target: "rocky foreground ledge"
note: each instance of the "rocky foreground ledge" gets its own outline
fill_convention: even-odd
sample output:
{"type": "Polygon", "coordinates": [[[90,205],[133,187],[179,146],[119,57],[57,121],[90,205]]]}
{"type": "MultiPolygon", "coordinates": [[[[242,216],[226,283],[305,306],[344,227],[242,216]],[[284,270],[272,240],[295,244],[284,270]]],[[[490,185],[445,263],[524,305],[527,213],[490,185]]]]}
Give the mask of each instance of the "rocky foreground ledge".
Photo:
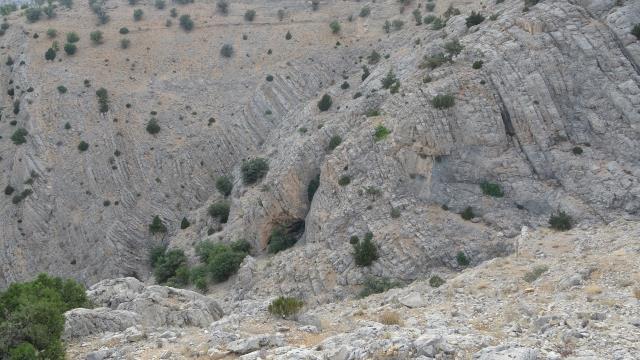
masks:
{"type": "Polygon", "coordinates": [[[191,291],[159,286],[147,286],[132,278],[103,281],[89,289],[88,296],[100,307],[93,309],[76,309],[67,313],[66,334],[69,343],[68,356],[72,359],[305,359],[521,359],[637,359],[640,349],[640,223],[621,220],[599,229],[577,229],[564,233],[542,230],[531,233],[522,243],[519,254],[492,260],[458,274],[445,275],[446,283],[435,289],[425,280],[365,298],[316,306],[307,304],[296,321],[275,318],[266,311],[271,298],[238,301],[224,300],[224,294],[202,295],[191,291]],[[213,296],[220,297],[218,306],[213,296]]]}

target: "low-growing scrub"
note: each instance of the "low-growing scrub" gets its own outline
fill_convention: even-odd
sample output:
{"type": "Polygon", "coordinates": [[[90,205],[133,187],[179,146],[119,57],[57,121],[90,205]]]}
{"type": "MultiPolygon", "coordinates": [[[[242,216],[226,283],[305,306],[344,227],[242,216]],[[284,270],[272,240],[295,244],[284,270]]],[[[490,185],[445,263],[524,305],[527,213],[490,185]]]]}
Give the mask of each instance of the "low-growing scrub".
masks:
{"type": "Polygon", "coordinates": [[[148,227],[151,234],[153,235],[166,233],[167,232],[167,228],[166,227],[158,215],[157,215],[152,219],[152,223],[148,227]]]}
{"type": "Polygon", "coordinates": [[[468,206],[470,207],[465,208],[465,210],[460,214],[463,219],[466,220],[470,220],[475,217],[472,207],[468,206]]]}
{"type": "Polygon", "coordinates": [[[442,286],[445,282],[445,280],[441,278],[441,277],[437,275],[434,275],[430,277],[429,281],[429,285],[432,287],[436,288],[442,286]]]}
{"type": "Polygon", "coordinates": [[[342,139],[340,135],[335,135],[331,137],[331,138],[328,145],[328,150],[332,151],[336,148],[342,143],[342,139]]]}
{"type": "Polygon", "coordinates": [[[383,125],[379,125],[375,128],[373,137],[375,141],[380,141],[388,137],[388,135],[392,132],[383,125]]]}
{"type": "Polygon", "coordinates": [[[229,176],[221,176],[216,179],[215,185],[217,190],[225,197],[230,195],[232,191],[233,187],[233,182],[231,177],[229,176]]]}
{"type": "Polygon", "coordinates": [[[377,247],[373,242],[373,235],[371,232],[367,232],[364,237],[362,241],[357,241],[356,243],[352,244],[353,248],[353,255],[356,265],[361,266],[370,266],[379,257],[377,247]]]}
{"type": "Polygon", "coordinates": [[[230,204],[225,201],[219,201],[209,206],[208,211],[210,216],[217,219],[222,223],[227,223],[230,210],[230,204]]]}
{"type": "Polygon", "coordinates": [[[297,238],[294,233],[290,232],[286,227],[279,225],[273,228],[269,237],[268,244],[268,253],[277,253],[281,251],[289,248],[293,246],[297,242],[297,238]]]}
{"type": "Polygon", "coordinates": [[[572,229],[572,218],[566,212],[562,211],[558,211],[558,212],[550,216],[549,223],[551,228],[560,231],[564,231],[572,229]]]}
{"type": "Polygon", "coordinates": [[[330,95],[326,94],[324,94],[321,99],[318,103],[318,107],[320,111],[326,111],[331,107],[332,103],[332,99],[330,95]]]}
{"type": "Polygon", "coordinates": [[[470,263],[470,260],[466,254],[462,251],[459,251],[456,255],[456,261],[459,266],[467,267],[470,263]]]}
{"type": "Polygon", "coordinates": [[[260,158],[254,158],[254,159],[243,161],[241,168],[241,172],[243,183],[246,185],[250,185],[255,183],[262,179],[267,173],[269,169],[269,166],[267,160],[260,158]]]}
{"type": "Polygon", "coordinates": [[[476,25],[477,25],[481,23],[485,20],[485,17],[479,13],[477,13],[474,11],[472,11],[471,16],[467,17],[465,22],[468,29],[469,28],[476,25]]]}
{"type": "Polygon", "coordinates": [[[483,194],[494,197],[503,197],[504,193],[500,185],[495,183],[492,183],[485,181],[480,184],[480,186],[483,193],[483,194]]]}
{"type": "Polygon", "coordinates": [[[548,267],[543,265],[534,267],[531,271],[530,271],[525,274],[523,278],[526,282],[531,283],[538,279],[543,274],[548,271],[548,267]]]}
{"type": "Polygon", "coordinates": [[[272,301],[268,307],[268,311],[272,314],[284,318],[288,318],[296,315],[302,308],[304,304],[301,300],[291,297],[282,297],[282,296],[272,301]]]}
{"type": "Polygon", "coordinates": [[[432,98],[431,103],[434,108],[439,109],[445,109],[453,107],[455,103],[455,100],[453,96],[449,94],[439,94],[432,98]]]}
{"type": "Polygon", "coordinates": [[[393,288],[402,287],[403,283],[396,281],[390,279],[385,277],[377,278],[379,277],[367,277],[363,284],[363,289],[359,292],[358,297],[363,298],[368,296],[372,294],[376,294],[385,292],[393,288]]]}

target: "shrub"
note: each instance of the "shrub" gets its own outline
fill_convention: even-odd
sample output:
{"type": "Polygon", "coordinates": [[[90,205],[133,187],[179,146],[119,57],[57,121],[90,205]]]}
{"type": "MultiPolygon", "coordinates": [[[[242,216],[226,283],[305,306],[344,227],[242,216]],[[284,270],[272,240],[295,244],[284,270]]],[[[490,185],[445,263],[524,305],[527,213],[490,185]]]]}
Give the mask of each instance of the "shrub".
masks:
{"type": "Polygon", "coordinates": [[[429,3],[425,4],[425,7],[426,11],[431,12],[433,12],[435,8],[435,3],[429,3]]]}
{"type": "Polygon", "coordinates": [[[541,275],[548,271],[548,267],[543,265],[541,266],[537,266],[535,267],[530,271],[525,274],[523,278],[526,282],[531,283],[538,279],[541,275]]]}
{"type": "Polygon", "coordinates": [[[183,230],[187,228],[191,225],[187,218],[186,217],[182,217],[184,218],[181,220],[180,228],[183,230]]]}
{"type": "Polygon", "coordinates": [[[564,231],[572,229],[572,218],[567,214],[563,211],[560,211],[555,214],[551,214],[549,221],[550,227],[554,229],[560,231],[564,231]]]}
{"type": "Polygon", "coordinates": [[[283,21],[284,17],[285,17],[285,13],[284,9],[279,9],[277,12],[277,16],[279,20],[279,21],[283,21]]]}
{"type": "Polygon", "coordinates": [[[445,280],[440,277],[436,275],[433,275],[429,280],[429,284],[430,286],[435,288],[439,287],[445,283],[445,280]]]}
{"type": "Polygon", "coordinates": [[[392,21],[392,25],[395,31],[400,30],[402,29],[404,25],[404,21],[397,19],[396,19],[392,21]]]}
{"type": "Polygon", "coordinates": [[[251,22],[253,21],[256,15],[256,11],[252,9],[250,9],[245,12],[244,17],[245,20],[251,22]]]}
{"type": "Polygon", "coordinates": [[[71,33],[67,33],[66,38],[68,43],[75,43],[79,41],[79,36],[74,32],[69,32],[71,33]]]}
{"type": "Polygon", "coordinates": [[[272,314],[284,318],[294,316],[301,310],[304,304],[301,300],[291,297],[282,297],[282,296],[272,301],[268,307],[268,311],[272,314]]]}
{"type": "Polygon", "coordinates": [[[631,33],[633,35],[639,40],[640,40],[640,24],[637,24],[632,28],[631,33]]]}
{"type": "Polygon", "coordinates": [[[159,256],[152,265],[154,269],[154,276],[157,282],[162,284],[168,282],[182,284],[186,283],[184,274],[187,264],[187,259],[182,249],[174,249],[165,252],[159,256]],[[179,280],[175,278],[179,276],[179,280]]]}
{"type": "Polygon", "coordinates": [[[364,235],[363,241],[360,241],[353,245],[353,255],[356,265],[361,266],[370,266],[374,261],[378,259],[378,253],[376,245],[372,241],[373,235],[370,231],[364,235]]]}
{"type": "Polygon", "coordinates": [[[141,9],[135,9],[133,12],[133,17],[134,21],[138,21],[142,19],[143,14],[143,10],[141,9]]]}
{"type": "Polygon", "coordinates": [[[217,11],[224,15],[227,15],[229,10],[229,5],[227,1],[225,0],[218,0],[216,4],[216,7],[217,11]]]}
{"type": "Polygon", "coordinates": [[[336,19],[329,24],[329,26],[333,34],[337,34],[340,32],[341,28],[341,26],[340,24],[336,19]]]}
{"type": "Polygon", "coordinates": [[[453,16],[456,16],[461,14],[460,10],[456,8],[453,7],[453,5],[450,5],[443,15],[447,19],[453,16]]]}
{"type": "Polygon", "coordinates": [[[401,325],[402,321],[399,314],[397,312],[393,311],[384,311],[380,316],[379,322],[385,325],[401,325]]]}
{"type": "Polygon", "coordinates": [[[292,33],[291,35],[290,31],[287,31],[286,36],[285,34],[285,39],[288,40],[290,40],[292,37],[292,33]]]}
{"type": "Polygon", "coordinates": [[[230,249],[228,250],[219,252],[211,256],[208,263],[208,269],[214,282],[221,282],[225,281],[238,270],[243,260],[246,256],[246,253],[234,251],[230,249]]]}
{"type": "Polygon", "coordinates": [[[17,115],[20,111],[20,102],[19,100],[15,100],[13,104],[13,113],[17,115]]]}
{"type": "Polygon", "coordinates": [[[208,211],[211,216],[218,219],[222,223],[226,223],[228,220],[230,209],[230,204],[225,201],[221,201],[213,204],[208,208],[208,211]]]}
{"type": "Polygon", "coordinates": [[[350,176],[346,175],[342,175],[338,180],[338,184],[341,186],[346,186],[350,184],[351,180],[350,176]]]}
{"type": "Polygon", "coordinates": [[[9,195],[11,195],[15,190],[11,185],[7,185],[4,190],[4,194],[8,196],[9,195]]]}
{"type": "Polygon", "coordinates": [[[267,160],[260,158],[250,159],[252,160],[243,161],[241,168],[241,172],[244,185],[250,185],[255,183],[261,179],[268,173],[269,167],[267,160]]]}
{"type": "Polygon", "coordinates": [[[172,18],[176,18],[178,15],[177,9],[176,8],[172,8],[170,11],[170,15],[172,18]]]}
{"type": "Polygon", "coordinates": [[[403,284],[400,282],[391,280],[385,277],[380,278],[372,277],[367,277],[363,284],[363,289],[359,292],[358,297],[363,298],[373,294],[383,293],[393,288],[401,287],[403,284]]]}
{"type": "Polygon", "coordinates": [[[503,197],[504,193],[500,185],[495,183],[491,183],[486,181],[483,181],[480,185],[483,194],[494,197],[503,197]]]}
{"type": "Polygon", "coordinates": [[[477,25],[481,23],[485,20],[485,17],[479,13],[474,12],[473,10],[470,16],[466,18],[466,24],[467,28],[477,25]]]}
{"type": "Polygon", "coordinates": [[[57,35],[57,30],[53,29],[54,28],[49,28],[46,33],[49,38],[55,38],[57,35]]]}
{"type": "Polygon", "coordinates": [[[161,131],[161,127],[160,126],[155,118],[151,118],[148,122],[146,126],[146,131],[150,134],[154,135],[160,132],[161,131]]]}
{"type": "Polygon", "coordinates": [[[481,69],[483,65],[483,61],[482,60],[478,60],[474,62],[472,66],[473,69],[481,69]]]}
{"type": "Polygon", "coordinates": [[[88,150],[89,146],[89,144],[84,141],[81,141],[78,146],[78,150],[81,152],[88,150]]]}
{"type": "Polygon", "coordinates": [[[99,106],[99,110],[101,113],[105,113],[109,111],[109,105],[108,94],[106,89],[101,87],[96,91],[96,95],[98,99],[99,106]]]}
{"type": "Polygon", "coordinates": [[[184,14],[186,15],[181,15],[179,19],[180,26],[186,31],[190,31],[192,30],[194,26],[194,22],[193,21],[190,17],[190,15],[184,14]]]}
{"type": "Polygon", "coordinates": [[[452,57],[459,54],[463,49],[464,48],[457,39],[454,39],[444,44],[444,48],[451,58],[452,57]]]}
{"type": "Polygon", "coordinates": [[[370,8],[367,6],[366,6],[362,8],[359,14],[359,16],[364,18],[365,17],[369,16],[371,12],[370,8]]]}
{"type": "Polygon", "coordinates": [[[395,219],[395,218],[399,218],[401,216],[401,212],[400,209],[396,208],[392,208],[390,212],[390,216],[395,219]]]}
{"type": "Polygon", "coordinates": [[[416,26],[422,25],[422,14],[420,10],[419,9],[415,9],[412,13],[412,14],[414,17],[415,23],[416,21],[416,26]]]}
{"type": "Polygon", "coordinates": [[[462,251],[459,251],[456,255],[456,261],[459,266],[467,267],[470,263],[470,261],[466,254],[462,251]]]}
{"type": "Polygon", "coordinates": [[[465,210],[460,214],[463,219],[466,220],[470,220],[475,217],[472,207],[468,206],[470,207],[465,208],[465,210]]]}
{"type": "Polygon", "coordinates": [[[307,188],[307,193],[309,202],[311,202],[320,184],[320,174],[319,174],[315,176],[310,180],[310,181],[307,188]]]}
{"type": "Polygon", "coordinates": [[[221,56],[228,58],[229,58],[233,55],[234,51],[233,46],[230,44],[225,44],[221,47],[220,52],[221,56]]]}
{"type": "Polygon", "coordinates": [[[577,146],[575,147],[573,147],[572,152],[575,155],[581,155],[583,153],[583,149],[581,147],[577,146]]]}
{"type": "Polygon", "coordinates": [[[164,9],[166,4],[165,1],[166,0],[155,0],[154,4],[157,9],[164,9]]]}
{"type": "Polygon", "coordinates": [[[66,43],[64,46],[64,48],[65,52],[69,55],[73,55],[76,53],[77,49],[76,45],[72,43],[66,43]]]}
{"type": "Polygon", "coordinates": [[[350,86],[350,84],[346,81],[341,84],[341,89],[345,90],[349,88],[350,86]]]}
{"type": "Polygon", "coordinates": [[[152,219],[152,223],[148,227],[151,234],[154,235],[167,232],[167,228],[166,227],[158,215],[157,215],[152,219]]]}
{"type": "Polygon", "coordinates": [[[297,238],[292,234],[289,233],[285,227],[281,226],[275,226],[272,230],[268,240],[268,252],[274,254],[289,248],[293,246],[297,242],[297,238]]]}
{"type": "Polygon", "coordinates": [[[130,44],[130,40],[126,38],[124,38],[120,40],[120,46],[122,49],[126,49],[129,48],[130,44]]]}
{"type": "Polygon", "coordinates": [[[453,96],[449,94],[440,94],[432,98],[431,103],[434,108],[439,109],[445,109],[453,107],[455,103],[455,100],[453,96]]]}
{"type": "Polygon", "coordinates": [[[446,25],[446,20],[443,20],[442,18],[436,17],[432,22],[432,30],[438,30],[443,29],[446,25]]]}
{"type": "Polygon", "coordinates": [[[49,48],[45,53],[45,59],[49,61],[53,61],[54,60],[56,56],[56,52],[53,48],[49,48]]]}
{"type": "Polygon", "coordinates": [[[398,82],[398,80],[394,73],[392,69],[390,69],[386,76],[381,81],[383,90],[384,89],[389,89],[394,83],[398,82]]]}
{"type": "Polygon", "coordinates": [[[267,75],[266,77],[266,81],[270,82],[273,81],[274,77],[271,75],[267,75]]]}
{"type": "Polygon", "coordinates": [[[28,135],[28,131],[23,128],[19,128],[14,131],[14,132],[11,137],[12,142],[16,145],[18,145],[26,143],[26,135],[28,135]]]}
{"type": "Polygon", "coordinates": [[[64,347],[61,338],[64,328],[65,319],[63,314],[70,309],[89,306],[84,287],[72,280],[66,280],[56,277],[51,277],[45,274],[39,274],[34,280],[22,283],[14,283],[8,286],[5,291],[0,291],[0,329],[2,329],[2,337],[0,343],[0,359],[61,359],[65,358],[64,347]]]}
{"type": "Polygon", "coordinates": [[[370,71],[368,67],[365,65],[362,66],[363,73],[361,77],[362,82],[363,81],[370,75],[370,71]]]}
{"type": "Polygon", "coordinates": [[[57,91],[61,94],[65,94],[67,92],[67,88],[65,86],[61,85],[60,84],[57,88],[57,91]]]}
{"type": "Polygon", "coordinates": [[[342,139],[339,135],[335,135],[331,137],[330,142],[329,140],[328,150],[332,151],[340,145],[342,141],[342,139]]]}
{"type": "Polygon", "coordinates": [[[94,44],[101,44],[103,41],[103,34],[101,31],[97,30],[90,33],[90,38],[94,44]]]}
{"type": "Polygon", "coordinates": [[[384,139],[387,138],[390,133],[391,133],[386,127],[382,125],[379,125],[375,128],[373,137],[376,142],[384,139]]]}
{"type": "Polygon", "coordinates": [[[26,18],[28,22],[32,23],[38,21],[40,18],[42,13],[42,9],[39,7],[31,7],[26,9],[24,13],[26,18]]]}
{"type": "Polygon", "coordinates": [[[225,196],[225,197],[230,195],[232,191],[233,187],[233,185],[232,178],[228,176],[221,176],[216,179],[216,180],[215,184],[216,188],[221,194],[225,196]]]}
{"type": "Polygon", "coordinates": [[[435,21],[437,17],[433,15],[428,15],[423,18],[423,23],[426,24],[431,24],[435,21]]]}
{"type": "Polygon", "coordinates": [[[321,99],[318,103],[318,107],[320,111],[326,111],[331,107],[332,103],[332,99],[330,95],[326,94],[324,94],[321,99]]]}
{"type": "Polygon", "coordinates": [[[119,33],[123,35],[125,35],[129,33],[129,29],[127,27],[123,27],[119,29],[119,33]]]}
{"type": "Polygon", "coordinates": [[[425,55],[422,62],[420,63],[419,68],[421,69],[428,68],[433,70],[434,69],[442,65],[448,61],[449,61],[449,57],[448,59],[444,54],[445,53],[437,53],[437,54],[430,56],[425,55]]]}
{"type": "Polygon", "coordinates": [[[377,51],[373,50],[372,50],[371,54],[367,56],[368,63],[372,65],[375,64],[377,64],[381,58],[380,54],[377,51]]]}

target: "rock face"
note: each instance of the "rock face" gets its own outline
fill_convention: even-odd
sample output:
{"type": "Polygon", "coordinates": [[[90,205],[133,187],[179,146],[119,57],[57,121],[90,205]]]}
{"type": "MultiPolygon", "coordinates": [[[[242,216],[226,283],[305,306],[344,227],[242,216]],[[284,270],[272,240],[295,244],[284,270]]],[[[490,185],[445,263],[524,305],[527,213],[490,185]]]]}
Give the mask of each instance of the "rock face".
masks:
{"type": "Polygon", "coordinates": [[[204,327],[223,316],[223,311],[214,300],[192,291],[162,286],[146,286],[134,278],[123,278],[121,279],[105,280],[94,285],[87,292],[88,298],[98,307],[94,309],[75,309],[65,313],[65,337],[69,339],[108,332],[120,332],[133,326],[150,327],[204,327]]]}

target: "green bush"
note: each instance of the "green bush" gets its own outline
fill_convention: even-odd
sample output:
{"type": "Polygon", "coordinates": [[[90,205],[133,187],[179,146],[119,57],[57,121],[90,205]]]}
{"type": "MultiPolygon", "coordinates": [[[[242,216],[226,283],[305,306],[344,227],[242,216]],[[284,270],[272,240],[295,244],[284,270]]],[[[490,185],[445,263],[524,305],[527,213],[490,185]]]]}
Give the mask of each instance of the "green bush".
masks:
{"type": "Polygon", "coordinates": [[[75,43],[79,41],[79,37],[77,33],[73,32],[69,32],[71,33],[67,33],[66,38],[68,43],[75,43]]]}
{"type": "Polygon", "coordinates": [[[341,89],[345,90],[349,88],[350,86],[350,84],[346,81],[344,81],[341,85],[341,89]]]}
{"type": "Polygon", "coordinates": [[[186,31],[191,31],[193,28],[194,27],[194,23],[190,16],[191,15],[186,15],[181,15],[179,19],[180,26],[186,31]]]}
{"type": "Polygon", "coordinates": [[[251,22],[253,21],[256,15],[256,11],[252,9],[250,9],[245,12],[244,17],[245,20],[251,22]]]}
{"type": "Polygon", "coordinates": [[[337,34],[340,32],[341,28],[341,26],[340,24],[336,19],[329,24],[329,26],[333,34],[337,34]]]}
{"type": "Polygon", "coordinates": [[[463,219],[466,220],[470,220],[475,217],[472,207],[468,206],[470,207],[465,208],[465,210],[460,214],[463,219]]]}
{"type": "Polygon", "coordinates": [[[363,289],[359,292],[358,297],[363,298],[373,294],[383,293],[393,288],[401,287],[404,285],[400,282],[391,280],[385,277],[380,278],[374,277],[367,277],[363,284],[363,289]]]}
{"type": "Polygon", "coordinates": [[[101,31],[97,30],[90,33],[90,37],[91,41],[95,44],[101,44],[103,41],[103,34],[101,31]]]}
{"type": "Polygon", "coordinates": [[[639,40],[640,40],[640,24],[637,24],[632,28],[631,33],[633,35],[639,40]]]}
{"type": "Polygon", "coordinates": [[[57,89],[60,94],[64,94],[67,93],[67,88],[65,86],[61,85],[60,84],[57,88],[57,89]]]}
{"type": "Polygon", "coordinates": [[[24,13],[26,18],[28,22],[32,23],[38,21],[40,18],[42,13],[42,9],[39,7],[31,7],[26,9],[24,13]]]}
{"type": "Polygon", "coordinates": [[[304,304],[301,300],[291,297],[283,297],[281,296],[271,302],[268,307],[268,311],[272,314],[284,318],[290,317],[296,315],[302,308],[304,304]]]}
{"type": "Polygon", "coordinates": [[[189,221],[186,217],[182,217],[184,218],[181,220],[180,228],[183,230],[186,229],[191,225],[189,221]]]}
{"type": "Polygon", "coordinates": [[[479,13],[477,13],[473,10],[470,16],[466,18],[466,24],[467,28],[477,25],[481,23],[485,20],[485,17],[479,13]]]}
{"type": "Polygon", "coordinates": [[[451,58],[461,53],[461,52],[464,48],[457,39],[454,39],[444,44],[445,51],[448,53],[451,58]]]}
{"type": "Polygon", "coordinates": [[[233,185],[232,178],[228,176],[221,176],[216,179],[216,180],[215,184],[216,188],[221,194],[225,196],[225,197],[230,195],[232,191],[233,187],[233,185]]]}
{"type": "Polygon", "coordinates": [[[182,285],[186,285],[185,280],[185,269],[187,266],[187,259],[182,249],[165,250],[165,252],[153,254],[156,258],[152,258],[152,266],[154,269],[154,276],[157,282],[161,284],[170,282],[173,284],[182,285]]]}
{"type": "Polygon", "coordinates": [[[396,19],[392,21],[392,25],[394,29],[395,30],[397,31],[402,29],[404,25],[404,21],[397,19],[396,19]]]}
{"type": "Polygon", "coordinates": [[[241,172],[244,185],[250,185],[255,183],[262,179],[267,173],[269,169],[269,166],[267,160],[260,158],[250,159],[252,160],[243,161],[241,168],[241,172]]]}
{"type": "Polygon", "coordinates": [[[309,202],[311,202],[320,184],[320,174],[318,174],[312,178],[308,185],[307,189],[307,193],[309,202]]]}
{"type": "Polygon", "coordinates": [[[379,125],[375,128],[373,138],[374,136],[374,141],[380,141],[388,137],[388,135],[392,132],[386,128],[386,127],[382,125],[379,125]]]}
{"type": "Polygon", "coordinates": [[[573,147],[572,152],[575,155],[581,155],[583,153],[583,149],[581,147],[577,146],[575,147],[573,147]]]}
{"type": "Polygon", "coordinates": [[[415,9],[412,13],[413,16],[416,24],[416,26],[422,25],[422,14],[420,10],[419,9],[415,9]]]}
{"type": "Polygon", "coordinates": [[[267,75],[266,77],[266,81],[270,82],[273,81],[274,77],[271,75],[267,75]]]}
{"type": "Polygon", "coordinates": [[[152,223],[149,226],[149,230],[151,234],[156,235],[154,234],[165,233],[167,232],[167,228],[166,227],[158,215],[157,215],[152,219],[152,223]]]}
{"type": "Polygon", "coordinates": [[[268,240],[268,252],[274,254],[291,247],[297,242],[297,239],[294,235],[289,233],[285,227],[281,226],[275,226],[272,230],[268,240]]]}
{"type": "Polygon", "coordinates": [[[56,277],[51,277],[45,274],[40,274],[32,281],[21,283],[14,283],[0,293],[0,359],[65,359],[64,346],[61,340],[64,327],[64,312],[74,308],[89,306],[84,287],[72,280],[66,280],[56,277]]]}
{"type": "Polygon", "coordinates": [[[564,231],[572,229],[572,218],[567,214],[563,211],[560,211],[555,214],[551,214],[549,221],[550,227],[554,229],[560,231],[564,231]]]}
{"type": "Polygon", "coordinates": [[[247,254],[243,252],[234,251],[229,248],[229,249],[212,255],[209,260],[208,265],[208,269],[212,279],[216,282],[221,282],[225,281],[238,270],[243,260],[247,254]]]}
{"type": "Polygon", "coordinates": [[[390,216],[395,219],[395,218],[399,218],[401,215],[401,210],[397,208],[392,208],[390,212],[390,216]]]}
{"type": "Polygon", "coordinates": [[[336,148],[341,144],[342,140],[341,136],[337,135],[333,135],[329,141],[328,150],[332,151],[336,148]]]}
{"type": "Polygon", "coordinates": [[[84,141],[81,141],[78,146],[78,150],[81,152],[88,150],[89,146],[89,144],[84,141]]]}
{"type": "Polygon", "coordinates": [[[52,61],[54,60],[56,56],[56,52],[53,48],[49,48],[45,53],[44,58],[45,56],[45,60],[52,61]]]}
{"type": "Polygon", "coordinates": [[[431,29],[434,30],[438,30],[443,29],[446,25],[447,20],[445,20],[439,17],[436,17],[431,23],[431,29]]]}
{"type": "Polygon", "coordinates": [[[430,286],[435,288],[439,287],[445,283],[445,280],[440,277],[436,275],[433,275],[429,280],[429,284],[430,286]]]}
{"type": "Polygon", "coordinates": [[[394,83],[398,82],[398,80],[394,73],[392,69],[390,69],[386,76],[381,81],[383,90],[384,89],[389,89],[394,83]]]}
{"type": "Polygon", "coordinates": [[[153,118],[151,118],[148,122],[146,126],[146,131],[150,134],[154,135],[160,132],[161,130],[161,128],[157,121],[157,119],[153,118]]]}
{"type": "Polygon", "coordinates": [[[351,180],[350,176],[346,175],[342,175],[338,180],[338,184],[341,186],[346,186],[350,184],[351,180]]]}
{"type": "Polygon", "coordinates": [[[122,27],[119,29],[119,33],[123,35],[125,35],[129,33],[129,29],[126,27],[122,27]]]}
{"type": "Polygon", "coordinates": [[[4,190],[4,194],[8,196],[9,195],[11,195],[15,190],[11,185],[7,185],[4,190]]]}
{"type": "Polygon", "coordinates": [[[11,137],[12,142],[16,145],[18,145],[26,143],[26,136],[28,135],[28,131],[23,128],[19,128],[14,131],[14,132],[11,137]]]}
{"type": "Polygon", "coordinates": [[[143,14],[143,10],[141,9],[135,9],[133,12],[133,17],[134,21],[138,21],[142,19],[143,14]]]}
{"type": "Polygon", "coordinates": [[[105,113],[109,111],[109,105],[108,94],[106,89],[101,87],[96,92],[96,96],[98,97],[99,109],[100,113],[105,113]]]}
{"type": "Polygon", "coordinates": [[[222,223],[227,223],[230,210],[230,204],[225,201],[221,201],[213,204],[208,208],[208,211],[211,216],[217,219],[222,223]]]}
{"type": "Polygon", "coordinates": [[[321,99],[318,103],[318,107],[321,112],[324,111],[326,111],[331,107],[332,103],[332,99],[330,95],[326,94],[324,94],[321,99]]]}
{"type": "Polygon", "coordinates": [[[456,255],[456,261],[459,266],[467,267],[470,263],[470,261],[466,254],[462,251],[459,251],[456,255]]]}
{"type": "Polygon", "coordinates": [[[64,46],[64,51],[65,51],[67,55],[74,55],[77,51],[77,47],[75,44],[71,43],[66,43],[64,46]]]}
{"type": "Polygon", "coordinates": [[[369,16],[371,12],[369,6],[364,6],[360,11],[359,16],[364,18],[365,17],[369,16]]]}
{"type": "Polygon", "coordinates": [[[216,4],[216,7],[217,11],[224,15],[227,15],[229,10],[229,5],[227,1],[225,0],[218,0],[216,4]]]}
{"type": "Polygon", "coordinates": [[[367,58],[369,64],[372,65],[376,64],[380,61],[381,57],[381,56],[377,51],[373,50],[372,50],[371,54],[368,55],[367,58]]]}
{"type": "Polygon", "coordinates": [[[353,255],[356,265],[361,266],[370,266],[374,261],[378,259],[378,253],[376,245],[372,242],[373,236],[372,232],[367,232],[362,241],[358,241],[357,243],[353,244],[353,255]]]}
{"type": "Polygon", "coordinates": [[[422,69],[428,68],[433,70],[434,69],[442,65],[448,61],[449,61],[449,57],[448,59],[444,54],[445,53],[437,53],[437,54],[430,56],[425,55],[422,62],[420,63],[419,68],[422,69]]]}
{"type": "Polygon", "coordinates": [[[129,48],[130,44],[130,40],[126,38],[124,38],[120,40],[120,46],[122,49],[126,49],[129,48]]]}
{"type": "Polygon", "coordinates": [[[290,31],[287,31],[286,36],[285,34],[285,39],[288,40],[290,40],[292,37],[292,33],[291,35],[290,31]]]}
{"type": "Polygon", "coordinates": [[[439,109],[445,109],[453,107],[455,103],[455,99],[452,95],[448,94],[440,94],[432,98],[431,103],[434,108],[439,109]]]}
{"type": "Polygon", "coordinates": [[[154,4],[156,8],[161,10],[165,8],[166,4],[165,0],[155,0],[154,4]]]}
{"type": "Polygon", "coordinates": [[[220,55],[227,58],[233,57],[232,56],[234,52],[233,46],[230,44],[225,44],[221,47],[220,51],[220,55]]]}
{"type": "Polygon", "coordinates": [[[478,60],[474,62],[472,66],[473,69],[481,69],[483,65],[483,61],[482,60],[478,60]]]}
{"type": "Polygon", "coordinates": [[[535,267],[530,271],[525,274],[523,278],[526,282],[531,283],[538,279],[541,275],[548,271],[548,267],[543,265],[541,266],[537,266],[535,267]]]}
{"type": "Polygon", "coordinates": [[[483,181],[480,185],[483,194],[494,197],[503,197],[504,193],[500,185],[495,183],[491,183],[486,181],[483,181]]]}
{"type": "Polygon", "coordinates": [[[423,18],[423,23],[426,24],[432,24],[437,18],[436,16],[432,15],[428,15],[423,18]]]}

